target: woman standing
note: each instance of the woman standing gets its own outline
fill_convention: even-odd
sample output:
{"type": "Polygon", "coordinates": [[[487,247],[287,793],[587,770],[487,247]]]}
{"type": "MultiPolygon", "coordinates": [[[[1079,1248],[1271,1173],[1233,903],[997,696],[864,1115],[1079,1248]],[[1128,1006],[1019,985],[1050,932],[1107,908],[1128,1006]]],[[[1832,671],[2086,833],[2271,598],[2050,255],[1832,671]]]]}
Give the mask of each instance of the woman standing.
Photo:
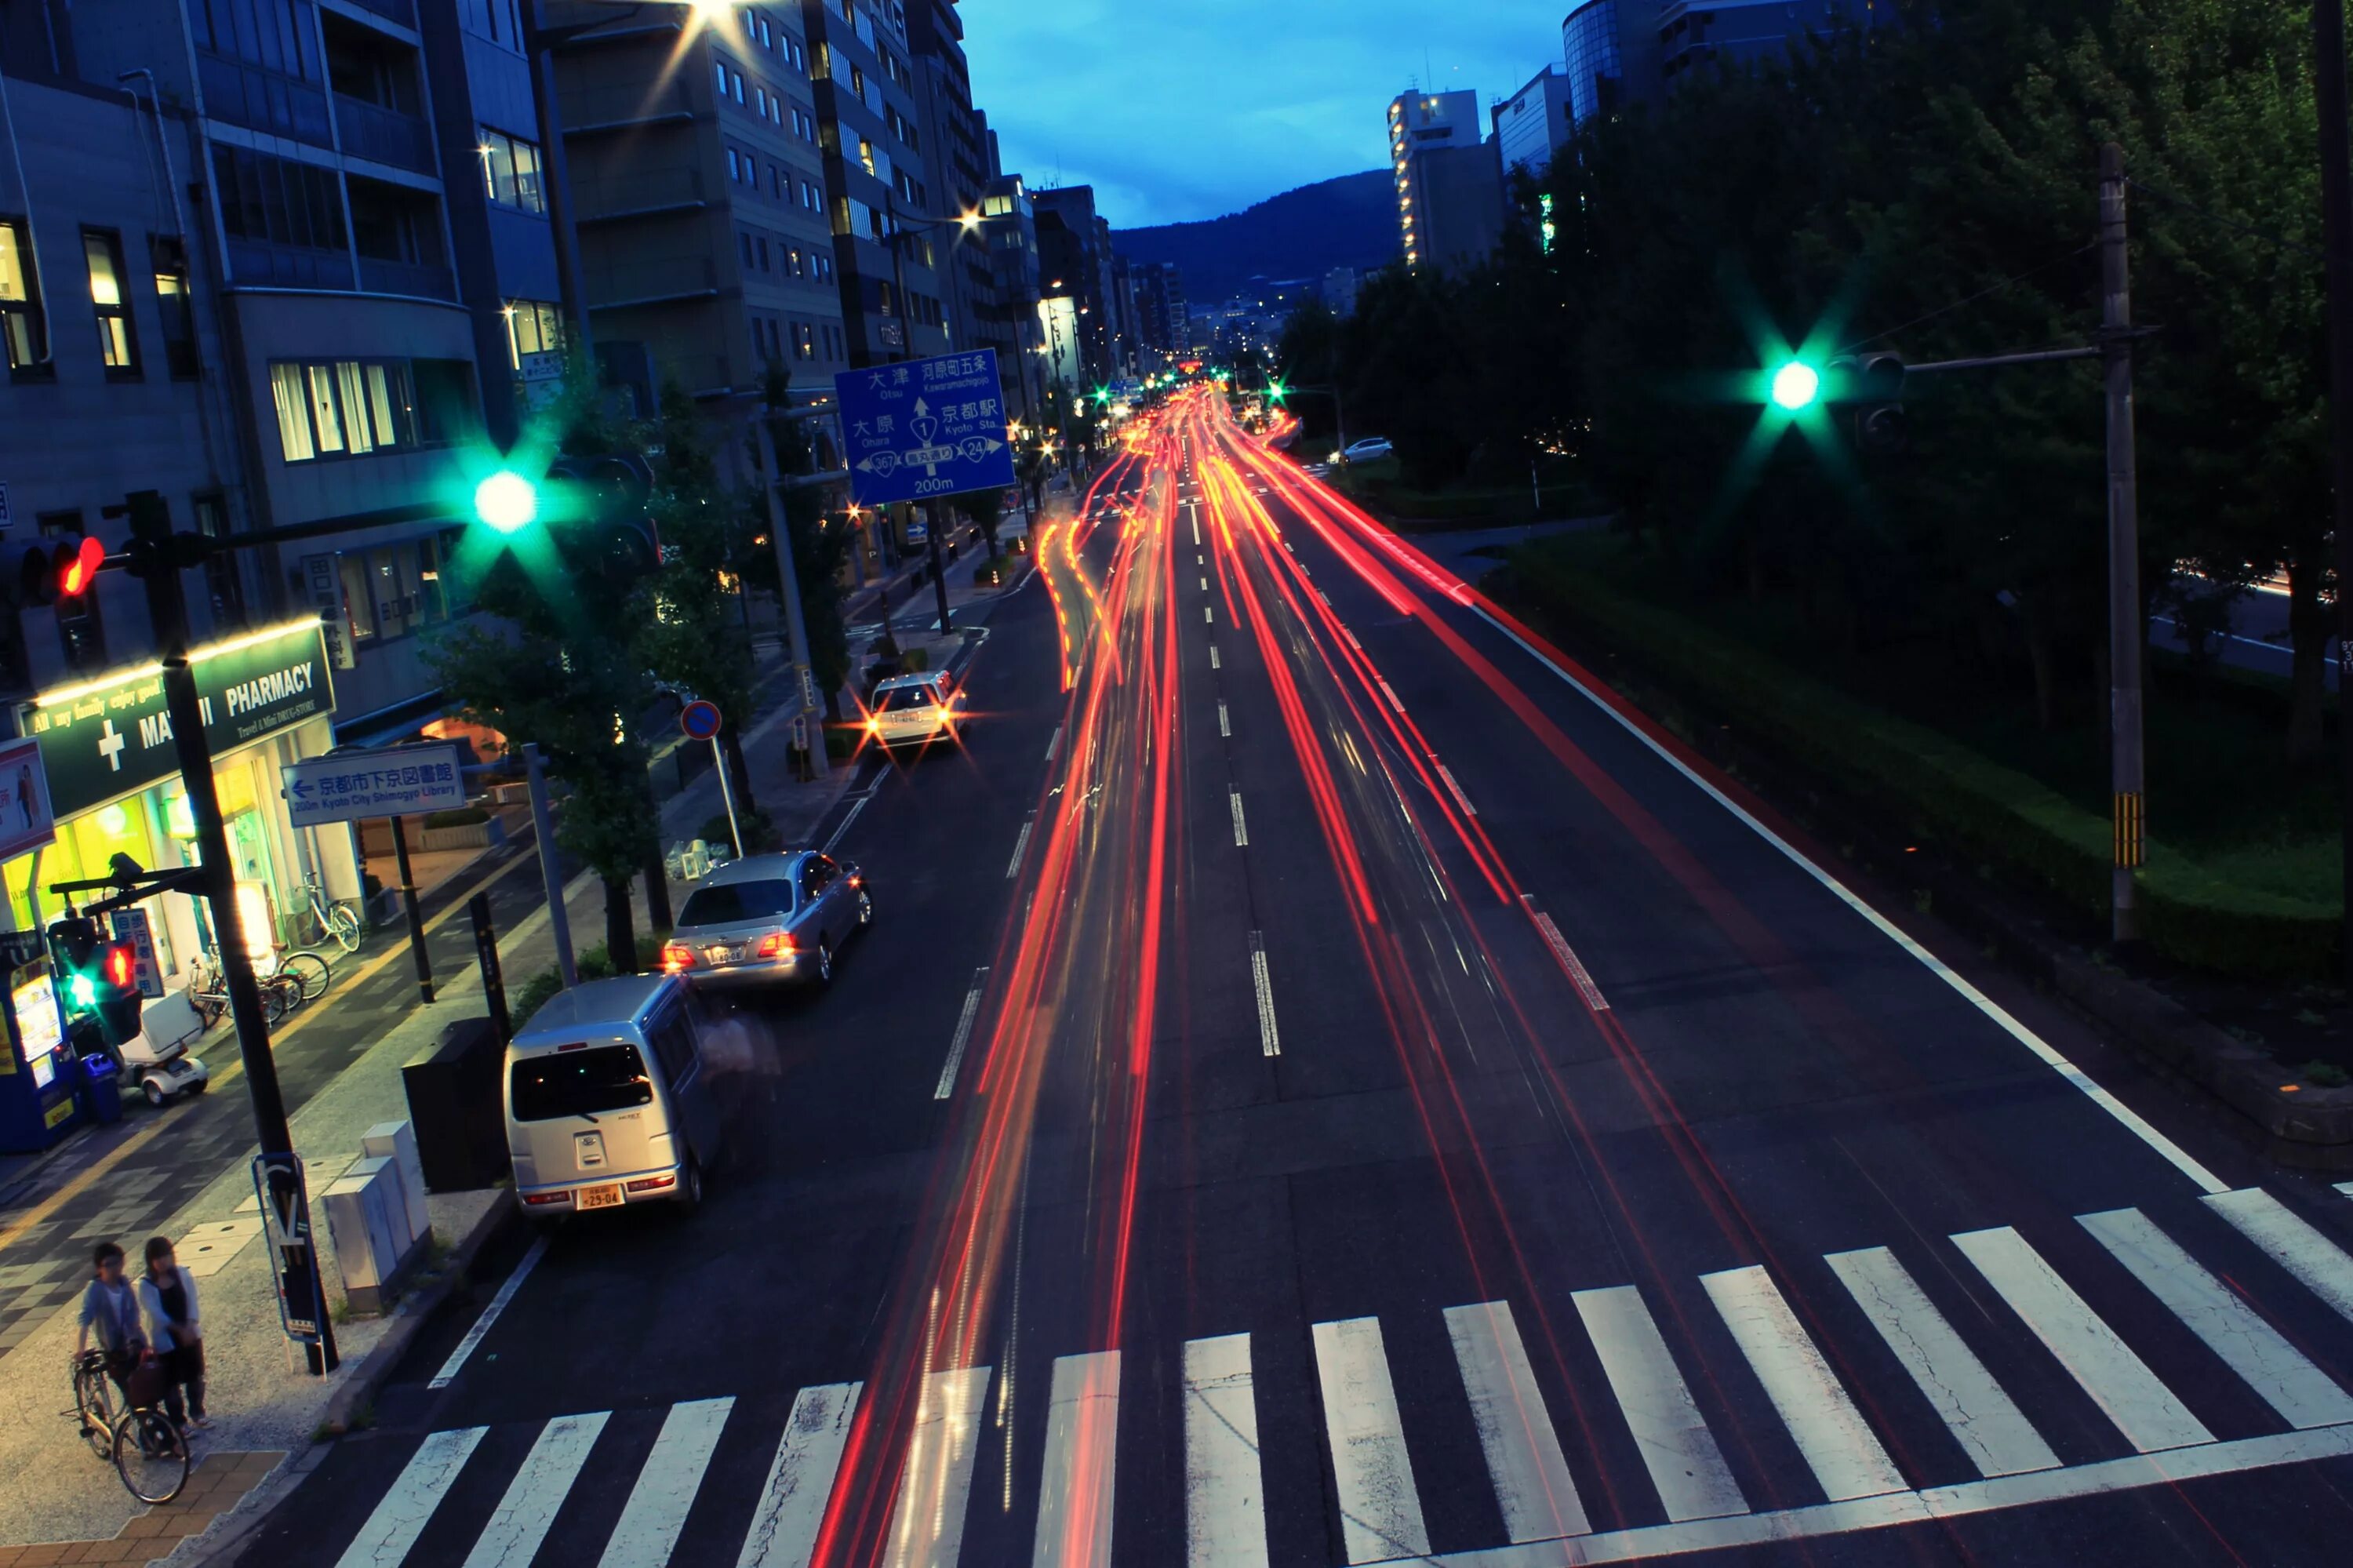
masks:
{"type": "Polygon", "coordinates": [[[147,1242],[144,1252],[147,1271],[137,1287],[150,1346],[163,1361],[165,1381],[164,1409],[174,1425],[189,1425],[200,1429],[211,1425],[206,1414],[204,1352],[195,1278],[178,1268],[172,1242],[159,1235],[147,1242]]]}

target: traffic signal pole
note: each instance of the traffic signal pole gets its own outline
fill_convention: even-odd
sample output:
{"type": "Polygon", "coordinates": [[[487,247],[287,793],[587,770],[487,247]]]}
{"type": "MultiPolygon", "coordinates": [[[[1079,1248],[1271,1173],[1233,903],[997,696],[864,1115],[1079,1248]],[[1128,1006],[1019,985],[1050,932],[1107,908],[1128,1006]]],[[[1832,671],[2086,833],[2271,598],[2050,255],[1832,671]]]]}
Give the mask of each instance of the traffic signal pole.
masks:
{"type": "MultiPolygon", "coordinates": [[[[301,1176],[257,981],[252,969],[235,893],[231,858],[215,783],[213,761],[189,651],[187,614],[179,566],[174,558],[168,514],[160,493],[149,490],[127,496],[132,537],[148,551],[139,574],[144,585],[172,730],[195,831],[195,842],[234,1027],[270,1191],[303,1202],[301,1176]]],[[[321,1374],[334,1371],[340,1361],[315,1246],[305,1246],[296,1265],[308,1278],[284,1280],[286,1288],[307,1287],[319,1340],[306,1347],[311,1372],[321,1374]]]]}
{"type": "MultiPolygon", "coordinates": [[[[2353,594],[2346,585],[2353,585],[2353,150],[2348,150],[2346,36],[2341,0],[2314,0],[2313,19],[2316,50],[2316,88],[2328,315],[2333,482],[2340,705],[2353,692],[2353,594]]],[[[2353,718],[2340,710],[2342,867],[2349,910],[2342,922],[2342,959],[2348,986],[2353,986],[2353,718]]]]}
{"type": "Polygon", "coordinates": [[[2101,343],[2105,395],[2113,821],[2112,887],[2112,939],[2118,944],[2136,941],[2140,934],[2135,875],[2145,858],[2142,662],[2144,644],[2138,553],[2136,433],[2133,403],[2132,343],[2124,154],[2119,143],[2102,146],[2099,167],[2103,311],[2101,343]]]}

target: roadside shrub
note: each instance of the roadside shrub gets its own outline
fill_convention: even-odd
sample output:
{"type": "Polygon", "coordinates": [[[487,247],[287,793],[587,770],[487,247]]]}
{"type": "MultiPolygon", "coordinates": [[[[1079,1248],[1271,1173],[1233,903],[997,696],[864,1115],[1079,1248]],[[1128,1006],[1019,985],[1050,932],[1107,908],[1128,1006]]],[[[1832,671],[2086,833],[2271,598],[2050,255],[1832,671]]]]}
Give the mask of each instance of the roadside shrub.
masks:
{"type": "Polygon", "coordinates": [[[489,821],[490,812],[482,807],[470,806],[432,812],[424,817],[423,826],[428,829],[438,829],[476,825],[489,821]]]}

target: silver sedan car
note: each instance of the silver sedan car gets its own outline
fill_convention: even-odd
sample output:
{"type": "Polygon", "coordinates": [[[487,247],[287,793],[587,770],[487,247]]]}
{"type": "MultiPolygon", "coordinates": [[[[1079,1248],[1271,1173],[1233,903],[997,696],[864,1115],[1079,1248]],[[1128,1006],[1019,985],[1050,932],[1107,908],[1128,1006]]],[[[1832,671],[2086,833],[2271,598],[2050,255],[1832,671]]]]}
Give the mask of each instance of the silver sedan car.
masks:
{"type": "Polygon", "coordinates": [[[860,867],[814,851],[755,854],[720,868],[687,897],[661,958],[664,971],[681,976],[698,990],[799,982],[829,985],[843,945],[871,923],[874,904],[860,867]]]}

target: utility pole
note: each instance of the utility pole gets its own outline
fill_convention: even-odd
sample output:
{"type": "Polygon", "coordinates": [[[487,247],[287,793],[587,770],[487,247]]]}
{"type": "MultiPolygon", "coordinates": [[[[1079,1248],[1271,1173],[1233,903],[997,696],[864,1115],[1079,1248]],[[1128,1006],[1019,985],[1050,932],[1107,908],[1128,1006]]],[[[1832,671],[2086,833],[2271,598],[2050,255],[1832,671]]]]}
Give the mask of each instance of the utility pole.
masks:
{"type": "Polygon", "coordinates": [[[2107,466],[2113,826],[2112,939],[2122,945],[2140,937],[2135,874],[2145,859],[2145,793],[2142,708],[2143,627],[2139,576],[2126,185],[2122,146],[2111,142],[2102,146],[2099,162],[2103,311],[2101,343],[2105,376],[2107,466]]]}
{"type": "MultiPolygon", "coordinates": [[[[894,359],[912,358],[907,292],[905,285],[902,247],[910,234],[900,227],[894,198],[888,199],[888,212],[892,228],[890,246],[894,268],[894,304],[900,338],[894,359]]],[[[944,636],[952,628],[941,550],[939,506],[936,501],[926,501],[928,567],[934,584],[940,631],[944,636]]]]}
{"type": "MultiPolygon", "coordinates": [[[[126,497],[132,535],[140,549],[138,570],[148,602],[171,727],[193,820],[197,857],[254,1118],[260,1156],[271,1198],[294,1217],[303,1202],[301,1179],[237,899],[204,714],[192,665],[185,592],[165,503],[160,493],[145,490],[126,497]]],[[[315,1246],[304,1245],[291,1261],[302,1275],[286,1269],[280,1284],[290,1313],[300,1318],[306,1305],[319,1338],[305,1348],[312,1373],[334,1372],[340,1360],[315,1246]],[[308,1290],[308,1303],[294,1299],[300,1290],[308,1290]]]]}
{"type": "MultiPolygon", "coordinates": [[[[2333,480],[2340,704],[2353,687],[2353,433],[2347,429],[2353,420],[2353,168],[2348,168],[2346,37],[2341,0],[2313,0],[2317,114],[2328,313],[2333,480]]],[[[2353,723],[2339,718],[2342,776],[2340,828],[2345,888],[2353,898],[2353,723]]],[[[2347,984],[2353,987],[2353,912],[2344,921],[2343,957],[2347,984]]]]}
{"type": "MultiPolygon", "coordinates": [[[[780,595],[785,608],[790,655],[795,668],[801,713],[813,713],[818,704],[799,582],[782,495],[782,476],[768,408],[754,408],[753,421],[757,436],[771,538],[777,556],[780,576],[780,595]]],[[[804,767],[814,772],[814,758],[805,756],[804,767]]]]}

